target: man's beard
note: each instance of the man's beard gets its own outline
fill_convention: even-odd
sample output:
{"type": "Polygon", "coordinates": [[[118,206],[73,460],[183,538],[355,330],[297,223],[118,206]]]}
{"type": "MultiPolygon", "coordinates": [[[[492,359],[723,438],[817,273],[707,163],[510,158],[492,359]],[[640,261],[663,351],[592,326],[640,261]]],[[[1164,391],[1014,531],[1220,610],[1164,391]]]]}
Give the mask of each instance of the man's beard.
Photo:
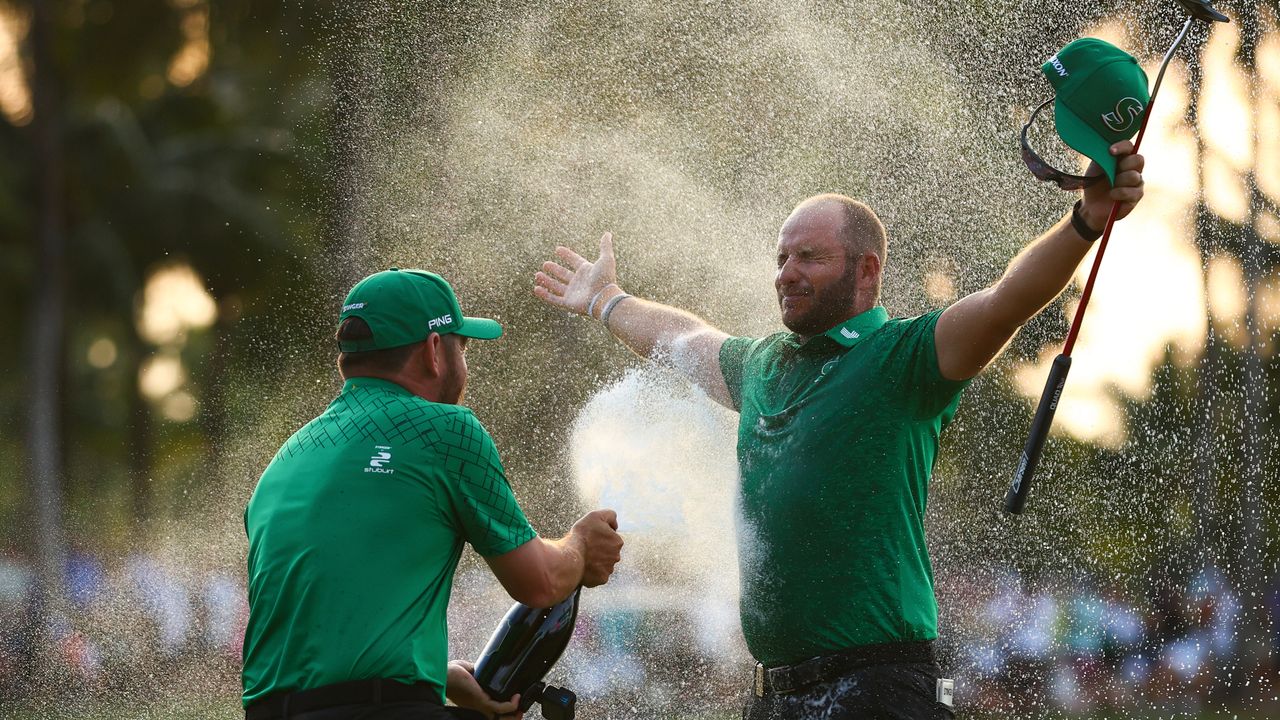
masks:
{"type": "MultiPolygon", "coordinates": [[[[852,306],[857,289],[856,272],[848,272],[836,282],[820,291],[814,291],[810,311],[788,322],[784,314],[783,319],[784,325],[791,331],[802,336],[811,337],[826,332],[845,320],[852,306]]],[[[781,308],[782,298],[779,294],[779,304],[781,308]]]]}
{"type": "Polygon", "coordinates": [[[440,402],[446,404],[461,405],[464,399],[467,379],[465,372],[461,370],[460,366],[451,359],[446,359],[446,370],[441,379],[440,402]]]}

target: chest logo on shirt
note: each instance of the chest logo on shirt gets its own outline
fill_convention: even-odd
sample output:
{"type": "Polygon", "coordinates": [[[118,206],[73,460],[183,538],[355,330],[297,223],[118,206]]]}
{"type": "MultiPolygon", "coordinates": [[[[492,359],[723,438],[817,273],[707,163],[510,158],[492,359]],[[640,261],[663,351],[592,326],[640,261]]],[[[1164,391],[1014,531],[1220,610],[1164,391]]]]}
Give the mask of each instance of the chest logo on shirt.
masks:
{"type": "Polygon", "coordinates": [[[850,340],[857,339],[861,336],[858,332],[845,327],[842,327],[840,330],[841,335],[850,340]]]}
{"type": "Polygon", "coordinates": [[[394,473],[394,468],[383,467],[391,461],[390,446],[375,445],[374,452],[369,462],[369,467],[364,468],[364,472],[368,473],[371,472],[389,474],[394,473]]]}
{"type": "Polygon", "coordinates": [[[840,358],[836,358],[826,362],[822,367],[818,376],[813,381],[815,384],[820,381],[832,371],[839,362],[840,358]]]}

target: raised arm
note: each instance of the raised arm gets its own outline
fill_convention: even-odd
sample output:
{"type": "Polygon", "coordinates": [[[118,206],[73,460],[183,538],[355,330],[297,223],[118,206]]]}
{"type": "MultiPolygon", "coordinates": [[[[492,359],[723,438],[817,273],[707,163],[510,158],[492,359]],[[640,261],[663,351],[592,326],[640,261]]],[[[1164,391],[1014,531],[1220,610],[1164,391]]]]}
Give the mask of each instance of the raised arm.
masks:
{"type": "MultiPolygon", "coordinates": [[[[1066,288],[1079,264],[1093,245],[1074,230],[1068,215],[1017,254],[996,284],[961,299],[946,309],[936,323],[935,336],[939,367],[942,375],[954,381],[974,377],[997,357],[1020,327],[1042,310],[1066,288]]],[[[1105,179],[1085,189],[1080,213],[1087,225],[1096,231],[1104,227],[1113,202],[1120,202],[1117,220],[1129,214],[1143,196],[1143,156],[1134,154],[1132,142],[1124,141],[1112,146],[1111,153],[1119,157],[1115,187],[1108,186],[1105,179]]],[[[1091,164],[1089,174],[1101,173],[1100,169],[1091,164]]]]}
{"type": "Polygon", "coordinates": [[[696,316],[680,309],[628,295],[617,285],[615,260],[611,233],[605,233],[600,240],[600,254],[596,262],[590,262],[567,247],[556,247],[556,254],[563,264],[547,261],[535,275],[534,295],[548,304],[604,322],[612,334],[640,356],[667,364],[687,376],[715,401],[733,409],[732,401],[719,364],[719,351],[728,335],[696,316]]]}

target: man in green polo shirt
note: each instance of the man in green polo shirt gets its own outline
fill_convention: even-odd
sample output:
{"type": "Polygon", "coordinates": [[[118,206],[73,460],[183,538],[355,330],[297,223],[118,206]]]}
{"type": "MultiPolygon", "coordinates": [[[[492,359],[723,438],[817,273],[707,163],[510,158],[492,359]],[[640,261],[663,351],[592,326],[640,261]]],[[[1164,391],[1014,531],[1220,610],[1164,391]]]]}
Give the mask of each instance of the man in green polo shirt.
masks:
{"type": "Polygon", "coordinates": [[[1142,197],[1142,159],[1126,140],[1110,147],[1114,188],[1101,181],[1089,186],[1073,211],[1025,248],[996,283],[943,309],[912,318],[890,319],[878,300],[887,247],[885,228],[868,206],[841,195],[820,195],[801,202],[784,222],[778,236],[775,284],[784,331],[760,339],[732,337],[685,311],[630,296],[618,286],[611,234],[601,237],[599,258],[592,263],[564,246],[535,276],[535,295],[551,305],[595,318],[637,354],[675,366],[721,404],[740,412],[737,451],[741,477],[739,539],[742,629],[757,664],[755,686],[744,716],[750,720],[782,718],[950,718],[952,689],[934,661],[932,644],[937,635],[937,609],[923,523],[929,480],[942,432],[952,418],[965,384],[996,358],[1017,330],[1064,290],[1116,200],[1123,219],[1142,197]]]}
{"type": "Polygon", "coordinates": [[[599,510],[582,517],[563,540],[549,541],[537,537],[514,497],[491,437],[470,410],[461,405],[467,380],[467,339],[496,339],[503,329],[493,320],[463,316],[450,284],[432,272],[393,269],[364,278],[344,301],[337,332],[343,389],[325,411],[290,437],[265,470],[246,509],[250,614],[244,643],[243,700],[248,720],[372,718],[519,717],[515,702],[495,703],[484,694],[465,663],[447,663],[446,607],[464,542],[483,556],[512,598],[534,606],[551,606],[579,587],[606,583],[622,546],[613,511],[599,510]],[[446,697],[467,710],[442,707],[446,697]]]}

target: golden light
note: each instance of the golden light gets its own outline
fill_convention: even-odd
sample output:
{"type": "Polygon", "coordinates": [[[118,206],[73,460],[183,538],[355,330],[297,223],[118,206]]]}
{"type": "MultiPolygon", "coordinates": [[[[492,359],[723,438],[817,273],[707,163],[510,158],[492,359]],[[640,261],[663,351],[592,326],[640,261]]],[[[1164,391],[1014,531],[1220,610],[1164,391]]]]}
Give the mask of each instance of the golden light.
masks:
{"type": "Polygon", "coordinates": [[[1246,308],[1246,299],[1243,271],[1239,261],[1233,256],[1225,254],[1215,256],[1210,260],[1208,274],[1208,287],[1211,311],[1215,320],[1222,323],[1237,322],[1243,318],[1246,308]]]}
{"type": "Polygon", "coordinates": [[[1255,222],[1255,229],[1263,239],[1273,242],[1280,242],[1280,219],[1274,214],[1270,212],[1260,212],[1255,222]]]}
{"type": "Polygon", "coordinates": [[[1258,290],[1256,297],[1257,316],[1260,333],[1264,339],[1263,343],[1268,346],[1264,350],[1275,350],[1270,348],[1269,344],[1274,333],[1280,329],[1280,282],[1275,278],[1268,278],[1258,290]]]}
{"type": "Polygon", "coordinates": [[[170,345],[181,342],[189,330],[209,327],[217,318],[217,307],[215,301],[205,289],[201,279],[190,265],[180,263],[164,266],[154,271],[148,279],[144,288],[137,323],[139,334],[154,345],[170,345]]]}
{"type": "Polygon", "coordinates": [[[144,396],[153,401],[159,401],[180,388],[186,381],[186,373],[180,359],[176,354],[164,353],[152,356],[144,362],[139,371],[139,389],[144,396]]]}
{"type": "Polygon", "coordinates": [[[1257,52],[1257,67],[1260,83],[1256,89],[1257,95],[1258,133],[1257,137],[1258,153],[1256,165],[1254,170],[1258,187],[1273,202],[1280,202],[1280,34],[1272,33],[1259,44],[1257,52]]]}
{"type": "Polygon", "coordinates": [[[1280,95],[1280,36],[1273,33],[1263,38],[1258,44],[1256,54],[1256,61],[1260,83],[1260,90],[1267,92],[1274,97],[1280,95]]]}
{"type": "Polygon", "coordinates": [[[176,422],[185,422],[191,420],[195,415],[197,408],[197,401],[192,394],[184,390],[180,390],[170,394],[161,401],[159,406],[161,414],[167,419],[176,422]]]}
{"type": "Polygon", "coordinates": [[[90,344],[87,353],[87,360],[91,366],[100,369],[110,368],[118,358],[118,352],[116,345],[110,338],[100,337],[90,344]]]}
{"type": "Polygon", "coordinates": [[[1249,197],[1245,176],[1230,167],[1222,155],[1206,155],[1203,166],[1204,182],[1203,190],[1206,203],[1212,211],[1225,219],[1238,224],[1247,222],[1249,214],[1249,197]]]}
{"type": "Polygon", "coordinates": [[[1236,53],[1240,42],[1238,23],[1215,24],[1200,60],[1203,70],[1203,84],[1197,109],[1201,130],[1201,136],[1207,150],[1227,163],[1231,170],[1242,171],[1249,169],[1253,153],[1252,135],[1253,131],[1248,74],[1236,61],[1236,53]]]}
{"type": "Polygon", "coordinates": [[[211,52],[209,33],[209,6],[203,2],[183,0],[170,3],[184,10],[181,28],[184,42],[170,62],[166,75],[170,83],[178,87],[186,87],[204,75],[208,69],[211,52]]]}
{"type": "Polygon", "coordinates": [[[29,124],[34,115],[30,89],[22,65],[20,47],[27,34],[30,22],[28,16],[5,4],[0,4],[0,111],[11,124],[21,126],[29,124]]]}

